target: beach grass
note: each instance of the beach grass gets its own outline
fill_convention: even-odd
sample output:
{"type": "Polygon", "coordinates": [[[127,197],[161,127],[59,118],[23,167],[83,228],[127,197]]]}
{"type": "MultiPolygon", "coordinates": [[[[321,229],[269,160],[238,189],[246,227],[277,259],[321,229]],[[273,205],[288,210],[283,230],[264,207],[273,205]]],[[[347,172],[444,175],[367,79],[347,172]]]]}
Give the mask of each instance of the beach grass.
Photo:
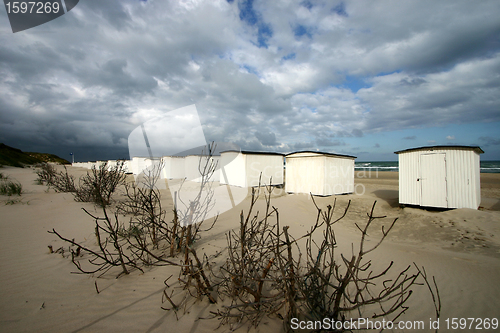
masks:
{"type": "Polygon", "coordinates": [[[19,182],[10,180],[7,176],[6,178],[3,174],[0,178],[0,194],[9,196],[16,195],[20,196],[22,192],[22,186],[19,182]]]}

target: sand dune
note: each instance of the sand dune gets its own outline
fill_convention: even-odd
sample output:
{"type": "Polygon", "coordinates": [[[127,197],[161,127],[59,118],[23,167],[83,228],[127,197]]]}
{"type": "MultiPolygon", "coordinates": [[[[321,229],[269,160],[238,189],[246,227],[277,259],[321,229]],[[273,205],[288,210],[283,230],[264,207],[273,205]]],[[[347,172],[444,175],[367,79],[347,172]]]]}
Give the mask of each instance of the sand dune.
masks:
{"type": "MultiPolygon", "coordinates": [[[[146,269],[144,274],[137,271],[115,280],[113,273],[102,277],[70,273],[76,270],[70,260],[58,254],[49,254],[47,246],[52,245],[54,249],[67,245],[47,231],[53,228],[68,237],[87,244],[94,242],[94,225],[92,219],[80,209],[96,210],[91,204],[75,202],[71,194],[48,192],[45,186],[35,185],[36,176],[31,169],[3,168],[1,172],[20,181],[25,191],[17,204],[6,204],[10,198],[0,196],[0,332],[213,332],[220,323],[215,319],[197,319],[209,316],[209,311],[218,308],[206,300],[190,302],[188,308],[178,313],[178,321],[174,312],[162,310],[161,295],[166,277],[173,276],[169,282],[174,289],[179,270],[174,267],[154,267],[146,269]]],[[[459,317],[499,318],[500,300],[500,183],[500,174],[481,174],[483,199],[480,210],[460,209],[443,211],[414,208],[400,208],[398,204],[398,173],[380,172],[369,177],[358,177],[355,181],[366,189],[362,195],[357,194],[317,198],[317,204],[323,207],[337,200],[337,211],[339,216],[350,199],[351,206],[345,218],[339,222],[336,229],[340,250],[350,253],[352,243],[357,244],[360,235],[353,223],[364,222],[373,202],[377,199],[376,214],[387,216],[370,235],[376,238],[380,225],[398,218],[394,228],[382,246],[371,255],[374,265],[381,268],[394,259],[396,268],[402,268],[414,262],[425,267],[429,274],[436,276],[443,304],[441,326],[446,318],[459,317]]],[[[291,234],[297,236],[306,231],[315,221],[316,211],[310,197],[300,194],[288,195],[277,189],[272,202],[280,211],[280,224],[291,226],[291,234]]],[[[213,253],[225,248],[225,232],[238,227],[239,211],[248,209],[248,199],[234,209],[223,213],[213,229],[204,234],[196,246],[199,252],[213,253]]],[[[411,309],[400,319],[407,320],[423,320],[427,323],[433,315],[429,294],[425,288],[419,288],[410,301],[411,309]]],[[[256,331],[262,332],[282,330],[278,320],[265,319],[256,331]]],[[[173,208],[170,196],[166,190],[164,194],[166,208],[173,208]]],[[[85,173],[84,169],[70,168],[70,172],[78,176],[85,173]]],[[[175,289],[175,297],[182,297],[182,290],[175,289]]],[[[219,332],[228,331],[229,327],[220,327],[219,332]]],[[[257,205],[262,209],[262,199],[257,205]]]]}

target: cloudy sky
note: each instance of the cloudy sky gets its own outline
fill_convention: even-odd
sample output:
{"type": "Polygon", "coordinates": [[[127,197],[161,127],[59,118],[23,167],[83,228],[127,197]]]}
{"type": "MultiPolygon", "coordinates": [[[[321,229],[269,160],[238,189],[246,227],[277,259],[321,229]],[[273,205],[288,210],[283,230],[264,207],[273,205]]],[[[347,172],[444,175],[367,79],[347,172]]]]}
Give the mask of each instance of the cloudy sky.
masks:
{"type": "Polygon", "coordinates": [[[288,152],[307,149],[356,155],[360,161],[396,160],[395,150],[428,145],[479,145],[486,152],[481,159],[500,159],[500,1],[323,1],[121,0],[81,0],[73,10],[51,22],[13,34],[3,5],[0,12],[0,142],[28,151],[51,152],[70,160],[69,152],[74,152],[77,160],[128,158],[127,136],[139,125],[170,111],[195,103],[206,140],[236,143],[243,149],[288,152]]]}

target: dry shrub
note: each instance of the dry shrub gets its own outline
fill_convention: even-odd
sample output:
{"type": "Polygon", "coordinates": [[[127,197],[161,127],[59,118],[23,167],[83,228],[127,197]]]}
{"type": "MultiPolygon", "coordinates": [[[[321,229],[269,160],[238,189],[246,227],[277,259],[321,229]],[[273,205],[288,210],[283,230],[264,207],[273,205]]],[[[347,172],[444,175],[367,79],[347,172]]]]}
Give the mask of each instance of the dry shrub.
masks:
{"type": "Polygon", "coordinates": [[[92,202],[101,207],[103,207],[111,204],[111,198],[113,194],[119,186],[124,184],[126,177],[124,170],[124,166],[123,162],[118,162],[116,166],[108,167],[107,161],[97,167],[94,165],[86,175],[80,178],[79,185],[74,192],[75,200],[82,202],[92,202]]]}
{"type": "MultiPolygon", "coordinates": [[[[79,180],[81,185],[76,190],[75,197],[76,201],[89,201],[93,202],[102,209],[102,216],[96,216],[83,209],[95,222],[96,248],[84,245],[61,235],[55,230],[49,231],[61,239],[72,244],[80,250],[72,256],[73,262],[80,272],[90,274],[97,273],[104,274],[114,267],[120,267],[121,271],[118,276],[129,273],[133,269],[142,270],[142,266],[159,265],[174,265],[183,267],[183,271],[194,279],[203,278],[204,274],[200,274],[198,270],[189,268],[201,265],[192,245],[197,238],[202,224],[182,226],[174,209],[174,219],[170,222],[166,222],[166,213],[161,204],[161,193],[157,186],[163,165],[157,162],[146,171],[140,184],[126,184],[122,164],[109,168],[105,162],[97,168],[95,167],[79,180]],[[110,208],[112,195],[122,183],[125,189],[125,198],[115,206],[110,208]],[[179,253],[183,254],[184,262],[174,262],[168,257],[174,257],[179,253]],[[120,218],[120,214],[126,216],[128,220],[120,218]]],[[[204,209],[200,204],[190,202],[192,209],[191,214],[204,214],[196,210],[204,209]]],[[[200,170],[213,173],[216,168],[200,166],[200,170]]]]}
{"type": "Polygon", "coordinates": [[[49,188],[53,188],[57,192],[71,192],[73,193],[77,191],[75,184],[75,179],[73,175],[69,175],[66,166],[63,166],[65,171],[59,171],[51,164],[43,162],[35,165],[36,171],[35,171],[38,176],[37,181],[40,184],[46,184],[49,188]]]}
{"type": "Polygon", "coordinates": [[[317,212],[316,222],[306,234],[296,239],[289,234],[287,225],[280,229],[278,210],[270,205],[271,187],[266,197],[266,209],[262,217],[258,218],[259,212],[251,216],[258,193],[254,189],[249,211],[246,216],[241,213],[239,232],[231,232],[227,234],[228,252],[226,261],[220,269],[220,274],[214,274],[219,294],[230,298],[230,303],[211,313],[220,320],[221,325],[229,324],[232,331],[247,323],[255,327],[259,324],[264,316],[282,319],[286,332],[291,330],[290,323],[292,318],[314,321],[321,321],[326,318],[342,322],[363,317],[376,318],[383,317],[394,322],[408,309],[406,304],[414,288],[425,284],[431,293],[437,318],[440,314],[440,300],[436,282],[433,277],[431,284],[424,269],[413,264],[400,271],[392,272],[393,261],[384,269],[377,271],[372,270],[372,261],[366,258],[367,254],[377,249],[393,227],[397,219],[390,222],[387,229],[382,227],[380,238],[370,247],[367,243],[367,235],[369,230],[373,229],[374,221],[386,216],[374,216],[375,202],[368,214],[367,223],[361,226],[356,224],[361,234],[358,251],[348,256],[342,253],[337,253],[337,241],[333,226],[346,216],[351,201],[340,215],[335,214],[335,202],[324,210],[318,207],[313,199],[317,212]],[[305,250],[305,262],[301,262],[301,248],[305,250]],[[315,242],[317,232],[322,234],[318,243],[315,242]]]}
{"type": "Polygon", "coordinates": [[[57,171],[55,167],[51,164],[47,163],[43,162],[45,163],[34,164],[35,169],[35,173],[39,176],[37,180],[41,183],[45,183],[49,188],[52,184],[52,179],[56,177],[57,173],[57,171]]]}
{"type": "Polygon", "coordinates": [[[48,163],[41,163],[36,165],[36,173],[38,176],[37,182],[41,183],[45,183],[49,188],[53,188],[56,192],[69,192],[73,193],[75,200],[81,202],[92,202],[99,206],[106,206],[111,204],[111,198],[113,194],[120,185],[123,185],[126,177],[124,170],[124,166],[123,162],[119,162],[116,166],[108,167],[108,163],[104,163],[96,167],[95,164],[87,174],[79,179],[79,183],[77,186],[74,175],[69,175],[66,166],[63,166],[65,171],[59,171],[52,165],[48,163]]]}

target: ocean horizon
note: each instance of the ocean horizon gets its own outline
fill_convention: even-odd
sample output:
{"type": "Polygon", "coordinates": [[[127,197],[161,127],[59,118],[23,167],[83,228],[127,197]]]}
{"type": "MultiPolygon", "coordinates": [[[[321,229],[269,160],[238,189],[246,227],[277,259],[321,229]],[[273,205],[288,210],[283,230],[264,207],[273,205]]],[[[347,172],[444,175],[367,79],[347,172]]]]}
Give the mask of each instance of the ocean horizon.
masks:
{"type": "MultiPolygon", "coordinates": [[[[355,162],[355,170],[358,171],[399,171],[398,161],[375,161],[371,162],[367,161],[368,162],[355,162]]],[[[480,173],[500,173],[500,161],[480,161],[480,173]]]]}

